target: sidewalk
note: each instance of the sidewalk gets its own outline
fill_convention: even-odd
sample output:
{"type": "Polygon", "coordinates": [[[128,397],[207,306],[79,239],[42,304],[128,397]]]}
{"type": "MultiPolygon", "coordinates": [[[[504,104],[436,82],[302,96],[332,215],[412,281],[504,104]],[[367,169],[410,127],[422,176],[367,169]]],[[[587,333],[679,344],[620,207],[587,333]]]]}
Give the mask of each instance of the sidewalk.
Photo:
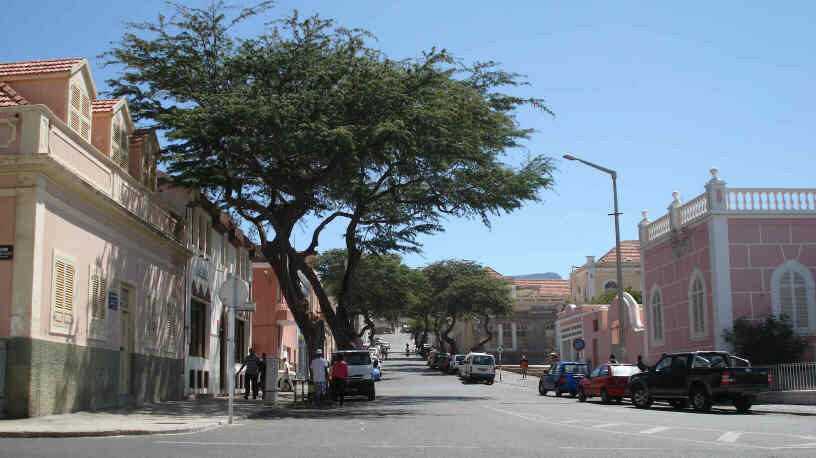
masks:
{"type": "MultiPolygon", "coordinates": [[[[192,400],[172,401],[156,404],[148,404],[138,408],[96,412],[83,412],[19,419],[0,419],[0,437],[78,437],[132,435],[167,434],[202,431],[228,424],[228,398],[217,397],[192,400]]],[[[235,396],[233,422],[236,423],[270,410],[285,408],[291,405],[293,400],[292,393],[280,393],[278,397],[278,407],[264,407],[262,400],[245,400],[240,396],[235,396]]]]}
{"type": "MultiPolygon", "coordinates": [[[[794,415],[816,416],[816,405],[799,405],[787,404],[763,403],[760,396],[760,402],[753,405],[752,411],[759,413],[787,414],[794,415]]],[[[495,385],[515,390],[528,390],[538,396],[538,387],[539,377],[528,375],[526,380],[522,379],[520,374],[507,371],[501,371],[502,380],[500,383],[498,372],[495,379],[495,385]]],[[[715,406],[715,408],[726,409],[731,409],[727,406],[715,406]]],[[[564,399],[570,399],[565,394],[564,399]]]]}

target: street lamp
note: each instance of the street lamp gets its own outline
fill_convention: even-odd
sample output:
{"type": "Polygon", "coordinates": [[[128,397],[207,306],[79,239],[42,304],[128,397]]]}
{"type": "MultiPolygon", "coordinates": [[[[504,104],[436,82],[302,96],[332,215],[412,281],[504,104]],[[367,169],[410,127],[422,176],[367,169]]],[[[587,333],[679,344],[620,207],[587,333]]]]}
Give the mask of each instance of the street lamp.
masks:
{"type": "Polygon", "coordinates": [[[614,208],[616,247],[616,262],[618,294],[619,318],[619,346],[616,351],[619,355],[620,361],[626,361],[625,332],[625,317],[623,293],[622,264],[619,223],[619,214],[616,182],[617,172],[615,171],[576,157],[570,154],[564,154],[563,157],[568,160],[577,161],[608,174],[612,177],[614,208]]]}

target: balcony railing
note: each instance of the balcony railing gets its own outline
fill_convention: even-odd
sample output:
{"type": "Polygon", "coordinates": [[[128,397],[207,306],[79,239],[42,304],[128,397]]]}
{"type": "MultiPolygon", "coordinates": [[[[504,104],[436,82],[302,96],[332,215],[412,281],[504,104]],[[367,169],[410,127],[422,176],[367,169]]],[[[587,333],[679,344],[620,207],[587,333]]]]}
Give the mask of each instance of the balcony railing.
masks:
{"type": "Polygon", "coordinates": [[[732,188],[727,190],[726,198],[727,208],[732,211],[749,212],[816,212],[816,189],[762,189],[732,188]]]}

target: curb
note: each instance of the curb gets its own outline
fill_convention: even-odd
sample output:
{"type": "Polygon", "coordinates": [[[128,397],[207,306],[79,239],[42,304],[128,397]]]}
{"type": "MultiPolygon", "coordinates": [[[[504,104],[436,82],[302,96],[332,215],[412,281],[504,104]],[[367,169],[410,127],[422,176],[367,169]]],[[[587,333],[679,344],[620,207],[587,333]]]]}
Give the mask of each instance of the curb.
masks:
{"type": "MultiPolygon", "coordinates": [[[[84,431],[0,431],[0,437],[9,438],[57,438],[90,437],[129,436],[172,434],[199,432],[223,426],[228,424],[227,420],[222,420],[193,426],[161,430],[137,429],[120,429],[84,431]]],[[[247,419],[246,415],[232,417],[234,421],[243,421],[247,419]]]]}

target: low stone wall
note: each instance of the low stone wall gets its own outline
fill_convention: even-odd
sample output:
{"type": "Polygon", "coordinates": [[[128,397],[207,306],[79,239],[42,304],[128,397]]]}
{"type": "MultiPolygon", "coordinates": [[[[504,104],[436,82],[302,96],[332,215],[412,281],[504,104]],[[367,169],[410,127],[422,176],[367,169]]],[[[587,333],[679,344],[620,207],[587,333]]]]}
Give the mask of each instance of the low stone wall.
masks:
{"type": "MultiPolygon", "coordinates": [[[[78,411],[116,408],[119,404],[119,352],[111,350],[16,337],[8,339],[8,355],[6,383],[7,391],[6,413],[13,417],[29,417],[78,411]]],[[[181,360],[134,355],[133,368],[133,391],[138,402],[180,399],[182,390],[181,360]]]]}
{"type": "Polygon", "coordinates": [[[816,390],[805,390],[801,391],[775,391],[760,393],[757,400],[757,403],[766,404],[780,404],[803,405],[816,405],[816,390]]]}
{"type": "MultiPolygon", "coordinates": [[[[528,365],[528,375],[535,376],[541,376],[546,373],[550,369],[551,365],[528,365]]],[[[497,367],[510,372],[520,373],[521,369],[519,365],[502,365],[497,367]]]]}

